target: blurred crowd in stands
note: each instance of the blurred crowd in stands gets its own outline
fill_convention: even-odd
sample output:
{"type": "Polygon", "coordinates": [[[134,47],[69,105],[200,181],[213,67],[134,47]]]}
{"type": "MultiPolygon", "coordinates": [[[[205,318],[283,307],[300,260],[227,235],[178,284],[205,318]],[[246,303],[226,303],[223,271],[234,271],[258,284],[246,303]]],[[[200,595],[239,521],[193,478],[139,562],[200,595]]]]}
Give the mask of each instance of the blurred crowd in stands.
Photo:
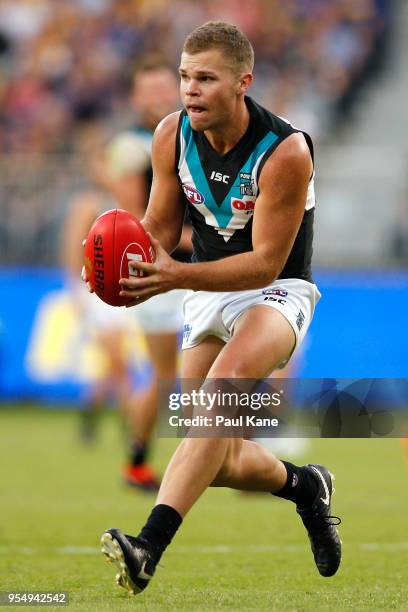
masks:
{"type": "Polygon", "coordinates": [[[76,146],[76,137],[87,124],[120,116],[127,107],[127,88],[134,64],[142,54],[156,52],[164,54],[176,67],[184,36],[199,24],[211,19],[220,19],[234,22],[246,32],[254,46],[256,54],[256,76],[254,96],[270,108],[308,129],[318,139],[324,137],[350,109],[361,85],[382,64],[390,23],[388,0],[233,0],[57,0],[2,0],[0,6],[0,150],[4,152],[66,152],[76,146]]]}
{"type": "Polygon", "coordinates": [[[187,33],[207,20],[225,20],[235,23],[244,30],[254,45],[256,58],[255,82],[251,93],[259,102],[311,133],[316,142],[330,141],[341,124],[348,120],[363,86],[385,65],[393,17],[392,0],[185,0],[0,0],[0,173],[3,177],[0,183],[0,263],[57,263],[56,250],[57,231],[73,193],[89,181],[86,172],[92,153],[116,131],[135,122],[129,102],[129,90],[133,69],[140,58],[151,53],[163,56],[177,68],[182,43],[187,33]]]}

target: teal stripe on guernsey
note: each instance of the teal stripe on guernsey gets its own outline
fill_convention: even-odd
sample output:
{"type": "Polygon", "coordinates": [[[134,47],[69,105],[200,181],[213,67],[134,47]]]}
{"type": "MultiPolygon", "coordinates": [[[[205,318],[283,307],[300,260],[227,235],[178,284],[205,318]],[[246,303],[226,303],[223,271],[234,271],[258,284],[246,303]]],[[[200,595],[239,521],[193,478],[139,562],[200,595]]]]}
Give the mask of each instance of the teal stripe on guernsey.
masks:
{"type": "Polygon", "coordinates": [[[201,163],[188,117],[184,116],[182,123],[182,133],[186,144],[185,155],[186,163],[194,182],[194,186],[201,194],[205,199],[204,205],[209,209],[216,219],[219,227],[226,228],[233,217],[233,213],[231,205],[231,198],[241,199],[240,186],[240,173],[244,173],[251,174],[260,156],[270,148],[278,138],[278,135],[273,132],[268,132],[262,140],[255,147],[245,163],[238,172],[234,183],[220,206],[214,199],[201,163]]]}

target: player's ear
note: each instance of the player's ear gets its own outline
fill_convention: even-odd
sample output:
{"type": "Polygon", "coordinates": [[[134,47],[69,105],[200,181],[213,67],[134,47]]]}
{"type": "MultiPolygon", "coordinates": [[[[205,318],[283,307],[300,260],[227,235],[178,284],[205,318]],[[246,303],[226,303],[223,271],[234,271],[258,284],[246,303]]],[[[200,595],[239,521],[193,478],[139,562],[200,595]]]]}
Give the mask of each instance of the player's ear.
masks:
{"type": "Polygon", "coordinates": [[[246,73],[242,75],[241,75],[239,79],[238,88],[238,93],[242,94],[246,94],[247,91],[251,85],[253,80],[253,77],[252,73],[246,73]]]}

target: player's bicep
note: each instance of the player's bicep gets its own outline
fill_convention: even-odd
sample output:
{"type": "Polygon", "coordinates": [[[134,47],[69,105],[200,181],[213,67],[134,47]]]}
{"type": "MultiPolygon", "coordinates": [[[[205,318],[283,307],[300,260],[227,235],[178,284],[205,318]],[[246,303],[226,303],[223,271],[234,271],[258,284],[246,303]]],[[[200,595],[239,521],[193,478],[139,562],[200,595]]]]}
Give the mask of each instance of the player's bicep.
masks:
{"type": "Polygon", "coordinates": [[[265,256],[271,263],[276,270],[277,275],[282,270],[292,248],[302,220],[305,208],[309,181],[312,171],[312,163],[309,150],[303,136],[295,133],[282,143],[266,163],[262,171],[259,183],[260,192],[256,202],[252,234],[253,248],[265,256]]]}
{"type": "Polygon", "coordinates": [[[165,248],[174,248],[178,242],[180,235],[184,218],[185,206],[179,180],[175,168],[175,142],[178,117],[178,113],[168,117],[158,126],[153,140],[152,153],[153,181],[147,211],[143,223],[163,244],[165,248]]]}
{"type": "Polygon", "coordinates": [[[160,224],[171,225],[178,225],[183,222],[185,205],[183,199],[179,181],[175,173],[167,173],[159,172],[154,174],[146,216],[154,219],[156,223],[160,224]]]}

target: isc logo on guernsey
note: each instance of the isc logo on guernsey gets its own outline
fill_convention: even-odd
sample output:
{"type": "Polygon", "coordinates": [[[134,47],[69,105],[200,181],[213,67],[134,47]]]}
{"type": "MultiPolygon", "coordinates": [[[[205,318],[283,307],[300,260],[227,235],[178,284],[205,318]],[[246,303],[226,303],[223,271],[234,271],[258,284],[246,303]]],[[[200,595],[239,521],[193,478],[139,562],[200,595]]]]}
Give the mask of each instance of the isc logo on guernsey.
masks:
{"type": "Polygon", "coordinates": [[[204,196],[197,190],[195,188],[188,185],[183,184],[182,187],[185,194],[190,203],[194,205],[200,204],[204,203],[204,196]]]}

